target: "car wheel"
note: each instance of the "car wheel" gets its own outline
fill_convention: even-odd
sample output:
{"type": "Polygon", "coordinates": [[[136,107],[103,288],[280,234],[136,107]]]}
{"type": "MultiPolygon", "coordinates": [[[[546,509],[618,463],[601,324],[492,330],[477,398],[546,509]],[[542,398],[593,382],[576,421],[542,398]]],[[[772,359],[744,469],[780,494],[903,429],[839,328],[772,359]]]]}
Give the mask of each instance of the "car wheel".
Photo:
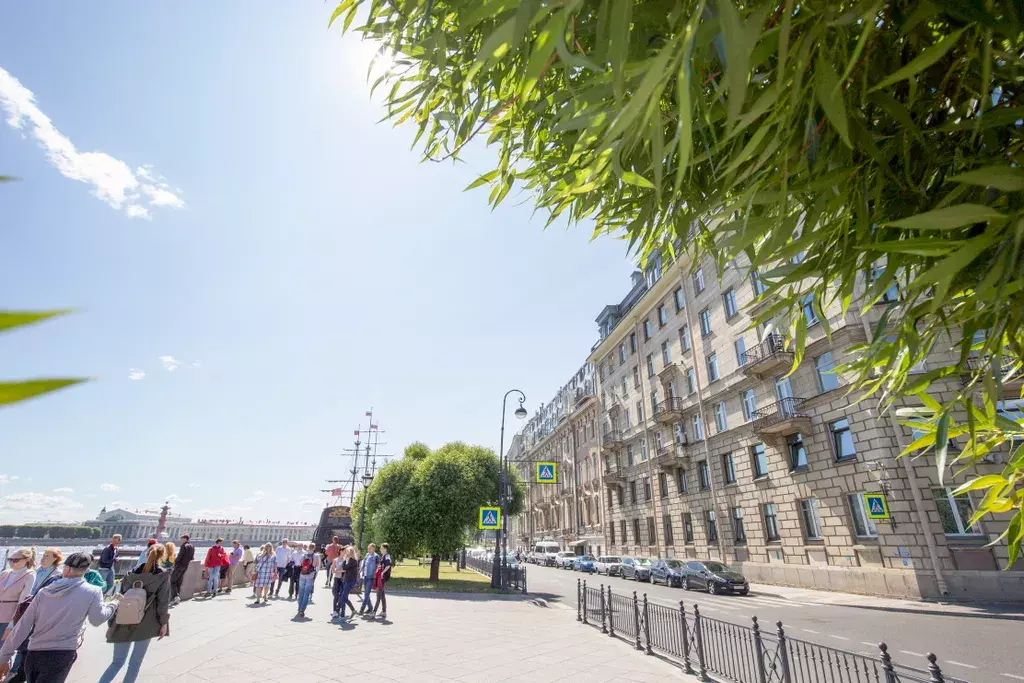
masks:
{"type": "Polygon", "coordinates": [[[739,595],[745,596],[748,595],[749,591],[749,589],[744,589],[739,591],[738,590],[739,595]]]}
{"type": "Polygon", "coordinates": [[[684,590],[689,591],[690,589],[690,585],[689,581],[687,577],[684,577],[681,582],[681,586],[684,590]]]}
{"type": "Polygon", "coordinates": [[[717,592],[713,581],[709,580],[707,583],[706,588],[708,593],[710,594],[714,594],[717,592]]]}

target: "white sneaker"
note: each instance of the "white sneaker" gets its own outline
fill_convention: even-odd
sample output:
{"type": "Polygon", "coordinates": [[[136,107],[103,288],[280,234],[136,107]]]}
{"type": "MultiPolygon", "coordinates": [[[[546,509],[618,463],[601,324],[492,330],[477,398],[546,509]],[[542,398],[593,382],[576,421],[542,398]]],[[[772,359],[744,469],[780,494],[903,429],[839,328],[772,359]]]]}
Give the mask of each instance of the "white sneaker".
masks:
{"type": "Polygon", "coordinates": [[[333,620],[333,618],[337,618],[339,616],[338,612],[331,611],[330,616],[333,620]]]}

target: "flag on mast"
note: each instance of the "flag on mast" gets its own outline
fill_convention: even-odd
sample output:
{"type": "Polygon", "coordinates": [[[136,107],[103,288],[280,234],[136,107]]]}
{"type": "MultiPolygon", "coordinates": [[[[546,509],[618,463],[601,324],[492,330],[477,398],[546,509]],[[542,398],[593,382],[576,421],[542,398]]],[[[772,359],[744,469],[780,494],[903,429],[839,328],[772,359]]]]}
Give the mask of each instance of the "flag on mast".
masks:
{"type": "Polygon", "coordinates": [[[372,409],[370,409],[365,412],[365,416],[372,416],[372,409]]]}
{"type": "Polygon", "coordinates": [[[370,429],[373,430],[377,430],[378,426],[377,424],[370,423],[370,429]]]}

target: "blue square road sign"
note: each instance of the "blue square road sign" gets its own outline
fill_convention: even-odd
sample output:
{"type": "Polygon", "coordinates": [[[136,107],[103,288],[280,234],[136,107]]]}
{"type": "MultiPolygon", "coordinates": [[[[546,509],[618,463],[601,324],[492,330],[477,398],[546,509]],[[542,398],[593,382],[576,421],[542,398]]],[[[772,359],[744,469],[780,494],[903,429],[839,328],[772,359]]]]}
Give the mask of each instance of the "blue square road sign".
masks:
{"type": "Polygon", "coordinates": [[[484,506],[479,508],[478,521],[478,528],[482,530],[496,530],[501,528],[501,511],[500,507],[492,507],[484,506]]]}

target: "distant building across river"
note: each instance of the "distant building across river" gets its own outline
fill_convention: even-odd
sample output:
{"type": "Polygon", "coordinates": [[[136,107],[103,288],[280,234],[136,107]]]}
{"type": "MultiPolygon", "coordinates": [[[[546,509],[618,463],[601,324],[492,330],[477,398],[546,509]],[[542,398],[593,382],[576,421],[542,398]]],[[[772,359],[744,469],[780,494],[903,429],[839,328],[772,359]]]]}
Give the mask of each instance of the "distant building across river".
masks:
{"type": "MultiPolygon", "coordinates": [[[[310,540],[317,525],[300,522],[285,522],[264,520],[222,519],[193,519],[186,517],[167,514],[165,527],[168,538],[174,540],[187,533],[192,540],[214,540],[219,537],[229,540],[238,540],[244,543],[277,542],[284,538],[295,540],[310,540]]],[[[101,527],[103,539],[119,533],[126,540],[154,537],[160,522],[160,511],[115,509],[108,512],[105,507],[95,519],[82,523],[87,526],[101,527]]]]}

